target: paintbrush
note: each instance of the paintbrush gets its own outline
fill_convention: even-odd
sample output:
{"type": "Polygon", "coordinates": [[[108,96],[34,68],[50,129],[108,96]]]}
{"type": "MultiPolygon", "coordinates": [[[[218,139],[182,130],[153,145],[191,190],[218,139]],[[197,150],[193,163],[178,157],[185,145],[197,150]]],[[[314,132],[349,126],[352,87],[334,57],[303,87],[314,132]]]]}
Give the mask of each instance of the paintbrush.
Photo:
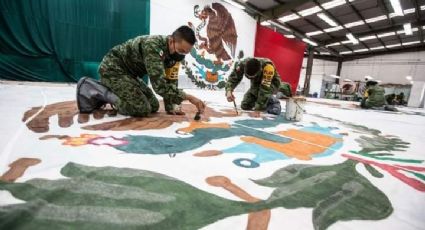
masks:
{"type": "Polygon", "coordinates": [[[233,100],[234,107],[235,109],[236,115],[238,115],[238,112],[235,100],[233,100]]]}

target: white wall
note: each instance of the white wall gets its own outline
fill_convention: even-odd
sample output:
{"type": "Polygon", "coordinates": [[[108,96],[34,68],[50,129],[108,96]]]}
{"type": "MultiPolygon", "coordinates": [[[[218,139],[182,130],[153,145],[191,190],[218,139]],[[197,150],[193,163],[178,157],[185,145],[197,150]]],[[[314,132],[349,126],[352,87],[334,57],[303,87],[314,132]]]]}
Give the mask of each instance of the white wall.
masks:
{"type": "Polygon", "coordinates": [[[384,83],[409,84],[411,82],[406,79],[406,76],[412,76],[413,81],[425,81],[425,51],[420,52],[412,52],[397,54],[392,54],[376,56],[369,58],[362,59],[346,62],[342,64],[341,78],[348,78],[352,80],[364,80],[364,77],[368,75],[372,76],[376,80],[380,80],[384,83]]]}
{"type": "MultiPolygon", "coordinates": [[[[313,62],[312,74],[310,82],[310,88],[309,93],[312,94],[316,92],[319,96],[322,86],[322,81],[325,79],[329,79],[328,75],[332,75],[336,74],[337,70],[338,63],[336,62],[317,59],[314,59],[313,62]]],[[[298,86],[303,89],[305,79],[307,63],[307,58],[304,58],[300,75],[300,78],[298,86]]]]}

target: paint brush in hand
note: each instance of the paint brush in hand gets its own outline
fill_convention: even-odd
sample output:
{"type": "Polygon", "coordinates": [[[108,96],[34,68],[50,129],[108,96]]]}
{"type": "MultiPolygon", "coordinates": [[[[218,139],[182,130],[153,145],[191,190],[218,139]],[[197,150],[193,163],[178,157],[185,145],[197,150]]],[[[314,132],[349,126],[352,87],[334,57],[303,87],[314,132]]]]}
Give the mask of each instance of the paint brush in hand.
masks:
{"type": "Polygon", "coordinates": [[[235,100],[233,100],[234,107],[236,112],[236,115],[238,115],[238,112],[235,100]]]}

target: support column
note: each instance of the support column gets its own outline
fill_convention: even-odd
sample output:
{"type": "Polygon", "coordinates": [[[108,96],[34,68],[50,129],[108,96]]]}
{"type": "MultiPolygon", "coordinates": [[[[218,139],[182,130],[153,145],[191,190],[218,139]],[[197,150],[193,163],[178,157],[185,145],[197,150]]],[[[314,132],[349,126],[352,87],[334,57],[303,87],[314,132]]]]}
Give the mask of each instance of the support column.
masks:
{"type": "Polygon", "coordinates": [[[304,83],[303,94],[304,96],[308,96],[310,87],[310,81],[312,73],[313,62],[314,56],[314,51],[313,47],[309,46],[308,49],[308,57],[306,71],[306,75],[304,83]]]}

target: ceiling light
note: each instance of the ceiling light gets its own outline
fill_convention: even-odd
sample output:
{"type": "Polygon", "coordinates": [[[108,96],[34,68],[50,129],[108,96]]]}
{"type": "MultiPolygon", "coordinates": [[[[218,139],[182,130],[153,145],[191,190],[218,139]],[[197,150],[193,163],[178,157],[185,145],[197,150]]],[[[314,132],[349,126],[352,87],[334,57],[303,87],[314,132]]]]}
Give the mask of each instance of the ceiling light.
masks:
{"type": "Polygon", "coordinates": [[[420,10],[425,10],[425,5],[421,5],[423,6],[420,6],[420,10]]]}
{"type": "Polygon", "coordinates": [[[390,2],[395,14],[398,16],[403,16],[403,11],[399,0],[390,0],[390,2]]]}
{"type": "Polygon", "coordinates": [[[244,10],[245,8],[246,7],[241,4],[237,2],[230,0],[222,0],[240,9],[244,10]]]}
{"type": "Polygon", "coordinates": [[[287,15],[280,18],[278,20],[282,22],[287,22],[298,19],[299,18],[301,18],[296,14],[289,14],[291,15],[287,15]]]}
{"type": "Polygon", "coordinates": [[[322,52],[319,54],[324,55],[332,55],[328,52],[322,52]]]}
{"type": "Polygon", "coordinates": [[[322,7],[326,9],[330,9],[335,7],[338,6],[342,5],[346,3],[345,0],[335,0],[333,1],[332,1],[321,4],[322,7]]]}
{"type": "Polygon", "coordinates": [[[350,40],[346,40],[341,42],[343,44],[347,44],[352,43],[350,40]]]}
{"type": "Polygon", "coordinates": [[[385,49],[385,47],[383,46],[379,46],[377,47],[371,47],[370,50],[374,50],[385,49]]]}
{"type": "Polygon", "coordinates": [[[361,20],[357,21],[345,24],[344,26],[348,28],[351,28],[357,26],[363,25],[365,23],[361,20]]]}
{"type": "Polygon", "coordinates": [[[353,50],[355,51],[353,52],[365,52],[370,50],[366,48],[364,49],[353,50]]]}
{"type": "Polygon", "coordinates": [[[385,20],[388,18],[386,15],[383,15],[379,16],[371,18],[364,20],[368,23],[373,23],[378,21],[385,20]]]}
{"type": "Polygon", "coordinates": [[[264,21],[260,23],[262,26],[270,26],[271,25],[270,22],[266,21],[264,21]]]}
{"type": "Polygon", "coordinates": [[[310,36],[308,37],[318,35],[323,33],[323,31],[312,31],[314,32],[310,32],[306,33],[306,36],[310,36]]]}
{"type": "Polygon", "coordinates": [[[366,77],[365,75],[365,79],[366,79],[370,80],[374,78],[368,75],[366,77]]]}
{"type": "Polygon", "coordinates": [[[411,35],[413,34],[412,30],[411,25],[410,23],[406,23],[404,24],[403,25],[404,31],[406,35],[411,35]]]}
{"type": "Polygon", "coordinates": [[[315,7],[310,8],[297,12],[304,17],[307,16],[314,14],[318,12],[322,11],[320,7],[319,6],[315,6],[315,7]]]}
{"type": "Polygon", "coordinates": [[[420,41],[413,41],[411,42],[403,42],[402,45],[404,46],[416,44],[420,43],[420,41]]]}
{"type": "Polygon", "coordinates": [[[341,77],[333,74],[329,76],[335,78],[339,79],[341,77]]]}
{"type": "Polygon", "coordinates": [[[406,76],[406,79],[410,81],[412,80],[412,77],[410,76],[406,76]]]}
{"type": "Polygon", "coordinates": [[[322,13],[318,13],[317,16],[331,26],[334,27],[338,26],[338,24],[328,16],[326,14],[322,13]]]}
{"type": "Polygon", "coordinates": [[[346,82],[350,82],[353,81],[347,78],[343,80],[346,82]]]}
{"type": "Polygon", "coordinates": [[[332,46],[342,45],[338,42],[334,42],[336,43],[332,43],[325,46],[327,47],[332,46]]]}
{"type": "Polygon", "coordinates": [[[386,45],[386,48],[390,48],[397,47],[401,46],[401,44],[394,44],[392,45],[386,45]]]}
{"type": "Polygon", "coordinates": [[[289,38],[292,39],[296,37],[293,35],[285,35],[286,38],[289,38]]]}
{"type": "Polygon", "coordinates": [[[347,33],[349,34],[346,34],[346,36],[350,41],[350,42],[354,44],[358,44],[359,42],[351,33],[347,33]]]}
{"type": "Polygon", "coordinates": [[[397,34],[394,32],[388,32],[386,33],[379,34],[377,35],[379,38],[384,37],[390,36],[394,36],[397,34]]]}
{"type": "Polygon", "coordinates": [[[343,29],[343,27],[341,26],[336,26],[338,27],[333,27],[323,30],[328,33],[337,31],[343,29]]]}
{"type": "Polygon", "coordinates": [[[317,46],[317,43],[314,42],[306,38],[303,38],[302,40],[307,43],[313,46],[317,46]]]}
{"type": "Polygon", "coordinates": [[[408,14],[414,13],[415,12],[415,8],[409,8],[411,9],[407,9],[403,11],[405,15],[408,14]]]}
{"type": "Polygon", "coordinates": [[[374,39],[376,39],[376,36],[374,35],[370,35],[372,36],[367,36],[359,38],[360,41],[364,41],[374,39]]]}
{"type": "Polygon", "coordinates": [[[338,53],[340,54],[351,54],[353,52],[351,51],[344,51],[342,52],[338,53]]]}

